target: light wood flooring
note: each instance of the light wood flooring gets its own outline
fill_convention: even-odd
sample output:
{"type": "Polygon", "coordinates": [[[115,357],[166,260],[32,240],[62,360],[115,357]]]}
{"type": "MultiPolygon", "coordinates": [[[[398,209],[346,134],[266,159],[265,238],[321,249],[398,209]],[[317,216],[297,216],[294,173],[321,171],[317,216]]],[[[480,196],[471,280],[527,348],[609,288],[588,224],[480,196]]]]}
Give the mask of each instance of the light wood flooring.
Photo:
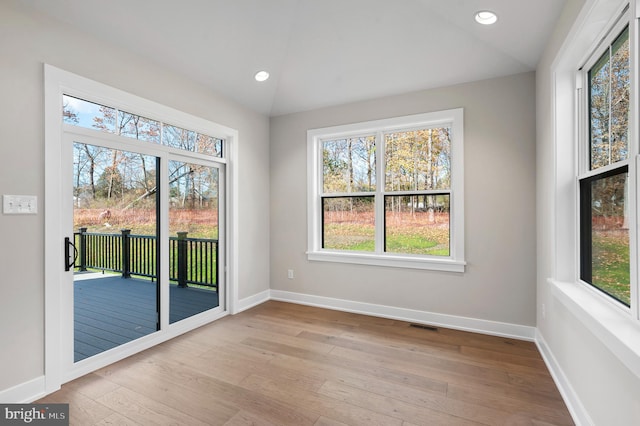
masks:
{"type": "Polygon", "coordinates": [[[69,402],[71,425],[139,424],[212,425],[403,425],[572,425],[572,420],[534,343],[438,328],[434,330],[413,327],[403,322],[271,301],[237,315],[227,317],[64,385],[61,390],[37,402],[42,403],[69,402]]]}

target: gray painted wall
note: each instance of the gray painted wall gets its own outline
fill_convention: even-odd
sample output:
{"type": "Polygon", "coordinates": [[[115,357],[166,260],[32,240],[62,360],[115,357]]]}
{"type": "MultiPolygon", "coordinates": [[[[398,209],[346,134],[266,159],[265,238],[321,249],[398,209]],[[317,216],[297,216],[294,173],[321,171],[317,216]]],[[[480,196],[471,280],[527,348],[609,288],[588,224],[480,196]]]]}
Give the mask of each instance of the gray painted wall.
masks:
{"type": "Polygon", "coordinates": [[[26,194],[39,196],[38,214],[34,216],[8,216],[0,214],[0,338],[0,391],[42,376],[44,366],[44,213],[44,157],[43,62],[238,130],[240,139],[238,164],[239,170],[239,295],[241,299],[269,289],[269,252],[269,118],[241,107],[184,78],[128,53],[122,49],[73,31],[58,23],[31,13],[23,13],[19,2],[10,0],[0,2],[0,138],[0,194],[26,194]]]}
{"type": "Polygon", "coordinates": [[[517,75],[306,112],[276,117],[271,119],[271,288],[312,295],[530,326],[535,324],[535,73],[517,75]],[[465,117],[465,237],[467,270],[462,274],[308,261],[305,253],[307,246],[307,129],[449,109],[463,106],[465,117]],[[295,279],[287,279],[287,269],[295,269],[295,279]]]}
{"type": "Polygon", "coordinates": [[[0,138],[0,194],[31,194],[39,196],[39,213],[35,216],[0,216],[0,391],[42,376],[44,359],[44,269],[44,152],[42,63],[47,63],[207,119],[240,130],[239,296],[243,299],[270,288],[275,289],[531,326],[537,326],[595,424],[633,424],[633,407],[638,411],[639,382],[596,337],[549,294],[546,282],[553,264],[553,148],[551,118],[551,62],[585,0],[569,0],[537,72],[432,90],[273,118],[269,129],[269,119],[245,109],[167,70],[38,15],[24,14],[17,0],[0,1],[0,138]],[[306,129],[454,108],[465,107],[466,273],[460,274],[312,262],[306,261],[306,129]],[[287,280],[287,269],[295,269],[295,279],[287,280]],[[547,319],[542,320],[540,308],[545,302],[547,319]],[[536,163],[536,112],[537,116],[537,168],[536,163]]]}

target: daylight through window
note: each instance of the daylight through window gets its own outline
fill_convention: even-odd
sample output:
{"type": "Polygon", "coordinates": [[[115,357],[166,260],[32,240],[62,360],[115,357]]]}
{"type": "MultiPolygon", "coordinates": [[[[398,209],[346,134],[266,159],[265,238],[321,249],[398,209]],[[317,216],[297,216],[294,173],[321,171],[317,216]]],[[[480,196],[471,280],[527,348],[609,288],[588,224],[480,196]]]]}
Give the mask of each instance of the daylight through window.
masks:
{"type": "Polygon", "coordinates": [[[631,276],[629,220],[630,209],[629,188],[629,131],[630,91],[629,28],[625,28],[611,34],[606,47],[595,53],[592,65],[585,68],[584,76],[586,83],[585,101],[587,105],[586,130],[587,137],[583,145],[585,162],[581,165],[580,190],[580,278],[626,306],[631,305],[631,276]]]}
{"type": "Polygon", "coordinates": [[[374,264],[378,261],[385,265],[426,269],[464,270],[463,241],[462,159],[462,109],[308,131],[309,145],[310,188],[309,255],[311,259],[374,264]]]}
{"type": "Polygon", "coordinates": [[[63,94],[63,121],[68,124],[114,134],[135,139],[164,145],[186,151],[200,153],[219,158],[223,158],[223,140],[193,131],[185,129],[106,106],[63,94]]]}

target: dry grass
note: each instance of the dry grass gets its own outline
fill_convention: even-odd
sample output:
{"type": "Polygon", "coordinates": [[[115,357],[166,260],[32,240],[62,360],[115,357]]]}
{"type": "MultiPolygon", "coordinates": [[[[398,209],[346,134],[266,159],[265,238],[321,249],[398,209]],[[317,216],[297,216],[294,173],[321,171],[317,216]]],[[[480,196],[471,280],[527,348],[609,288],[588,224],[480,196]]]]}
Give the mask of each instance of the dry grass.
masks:
{"type": "MultiPolygon", "coordinates": [[[[109,209],[109,214],[103,214],[107,209],[89,209],[75,208],[74,213],[74,230],[84,226],[88,232],[117,233],[122,229],[130,229],[132,234],[147,235],[155,235],[156,221],[157,221],[155,209],[109,209]]],[[[179,231],[188,232],[189,236],[203,238],[218,238],[218,211],[213,209],[171,209],[169,214],[170,218],[170,233],[174,234],[179,231]]]]}

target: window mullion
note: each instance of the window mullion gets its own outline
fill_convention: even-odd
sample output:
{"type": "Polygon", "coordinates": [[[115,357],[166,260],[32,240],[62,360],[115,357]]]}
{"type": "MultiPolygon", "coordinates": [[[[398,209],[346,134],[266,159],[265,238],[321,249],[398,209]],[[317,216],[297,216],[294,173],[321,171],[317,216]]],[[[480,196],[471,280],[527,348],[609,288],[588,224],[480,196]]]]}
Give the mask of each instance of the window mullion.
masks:
{"type": "Polygon", "coordinates": [[[386,174],[385,151],[386,149],[383,132],[376,132],[376,179],[375,216],[375,253],[382,254],[385,250],[385,201],[384,197],[386,184],[386,174]]]}
{"type": "Polygon", "coordinates": [[[613,75],[612,50],[612,48],[610,45],[608,49],[609,57],[609,68],[608,91],[608,164],[612,163],[612,106],[612,93],[613,89],[612,85],[613,75]]]}

